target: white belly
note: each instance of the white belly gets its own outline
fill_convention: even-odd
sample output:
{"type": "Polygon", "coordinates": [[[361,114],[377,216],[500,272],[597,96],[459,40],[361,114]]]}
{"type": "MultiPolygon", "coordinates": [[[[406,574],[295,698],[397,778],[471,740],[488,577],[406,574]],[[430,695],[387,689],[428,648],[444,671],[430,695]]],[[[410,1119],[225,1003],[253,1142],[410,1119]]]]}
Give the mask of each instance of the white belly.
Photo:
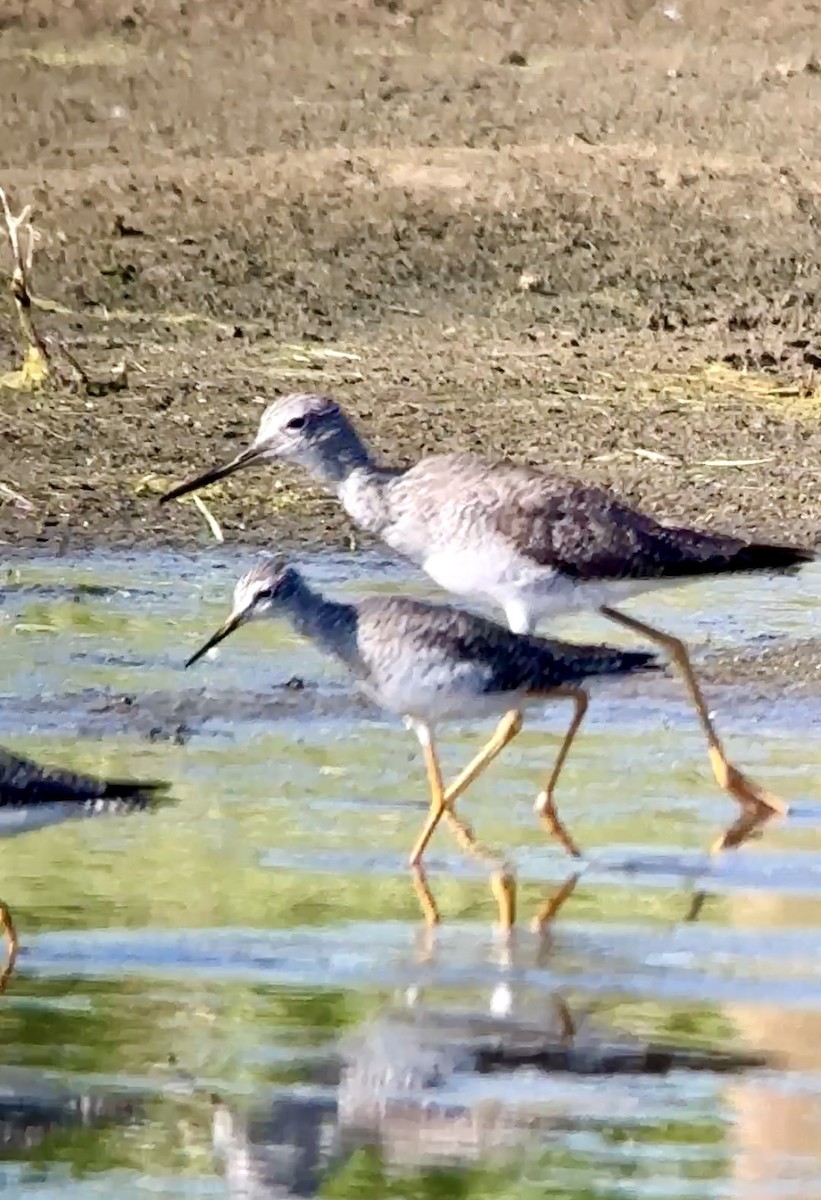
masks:
{"type": "Polygon", "coordinates": [[[468,548],[440,551],[428,556],[422,563],[423,569],[440,586],[448,591],[505,606],[509,598],[515,596],[547,599],[551,595],[561,605],[560,595],[571,593],[572,585],[552,569],[541,567],[512,554],[503,543],[496,547],[489,545],[480,550],[468,548]]]}
{"type": "Polygon", "coordinates": [[[439,586],[453,593],[493,603],[504,611],[507,624],[515,633],[533,632],[541,619],[558,617],[563,614],[597,609],[604,605],[615,605],[650,591],[679,587],[693,581],[686,578],[576,581],[553,570],[512,555],[500,546],[498,551],[459,550],[432,554],[422,564],[425,571],[439,586]]]}
{"type": "Polygon", "coordinates": [[[524,597],[538,616],[554,616],[562,613],[597,609],[604,605],[616,605],[635,597],[660,589],[669,590],[695,581],[685,578],[647,579],[635,579],[576,582],[565,578],[560,585],[526,592],[524,597]]]}
{"type": "Polygon", "coordinates": [[[0,807],[0,837],[10,837],[40,829],[63,822],[74,817],[82,816],[84,811],[81,805],[64,802],[52,802],[28,805],[0,807]]]}

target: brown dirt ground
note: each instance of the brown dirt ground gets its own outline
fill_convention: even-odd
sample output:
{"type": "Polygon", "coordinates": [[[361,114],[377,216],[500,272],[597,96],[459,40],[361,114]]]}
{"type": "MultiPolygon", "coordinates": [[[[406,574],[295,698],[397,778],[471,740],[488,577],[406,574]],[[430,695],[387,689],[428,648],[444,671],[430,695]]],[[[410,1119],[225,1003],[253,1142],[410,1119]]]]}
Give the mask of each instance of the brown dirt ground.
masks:
{"type": "MultiPolygon", "coordinates": [[[[294,389],[329,390],[352,406],[385,456],[401,462],[421,451],[458,445],[545,464],[616,488],[665,518],[815,543],[821,523],[820,377],[821,41],[817,4],[795,0],[533,1],[486,0],[302,0],[298,3],[213,0],[5,0],[0,13],[1,182],[15,207],[31,201],[43,237],[34,267],[39,326],[65,343],[92,376],[103,378],[121,358],[128,363],[128,389],[99,396],[67,381],[34,395],[0,390],[0,538],[12,548],[194,542],[209,536],[191,501],[159,509],[154,491],[235,452],[255,427],[263,399],[294,389]]],[[[291,476],[260,472],[231,479],[209,502],[229,538],[342,543],[347,527],[330,502],[295,486],[291,476]]],[[[10,301],[0,316],[0,370],[20,364],[19,334],[10,301]]]]}

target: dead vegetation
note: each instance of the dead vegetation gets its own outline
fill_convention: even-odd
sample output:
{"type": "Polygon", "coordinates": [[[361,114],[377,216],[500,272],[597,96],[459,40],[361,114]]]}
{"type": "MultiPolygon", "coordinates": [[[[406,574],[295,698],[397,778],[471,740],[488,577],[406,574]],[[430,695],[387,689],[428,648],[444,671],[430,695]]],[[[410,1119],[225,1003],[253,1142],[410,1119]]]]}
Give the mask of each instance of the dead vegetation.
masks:
{"type": "Polygon", "coordinates": [[[31,223],[31,207],[27,204],[17,216],[12,213],[4,190],[0,187],[0,196],[13,263],[10,279],[10,289],[18,317],[24,350],[22,366],[17,370],[0,376],[0,386],[28,391],[42,385],[49,373],[49,356],[45,344],[36,329],[31,312],[32,303],[29,281],[33,264],[35,246],[40,236],[31,223]]]}
{"type": "Polygon", "coordinates": [[[35,250],[42,237],[31,221],[31,206],[27,204],[17,215],[12,212],[5,191],[0,187],[0,197],[12,260],[9,284],[18,319],[23,349],[22,365],[17,369],[0,375],[0,386],[14,391],[31,392],[44,387],[49,380],[65,383],[65,371],[61,375],[55,364],[53,351],[57,352],[67,363],[88,396],[101,396],[113,391],[127,389],[128,381],[125,361],[118,364],[106,378],[92,378],[63,341],[53,334],[41,336],[34,319],[35,300],[32,293],[31,281],[35,250]]]}

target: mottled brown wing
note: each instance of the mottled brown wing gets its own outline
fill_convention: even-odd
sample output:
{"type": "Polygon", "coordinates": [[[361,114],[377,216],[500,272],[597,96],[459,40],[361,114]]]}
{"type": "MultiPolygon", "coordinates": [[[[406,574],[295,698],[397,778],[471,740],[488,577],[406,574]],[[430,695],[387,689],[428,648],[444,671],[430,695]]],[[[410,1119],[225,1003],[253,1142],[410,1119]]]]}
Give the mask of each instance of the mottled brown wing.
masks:
{"type": "Polygon", "coordinates": [[[667,527],[623,503],[607,490],[568,483],[560,488],[550,484],[521,495],[513,502],[500,507],[497,514],[498,530],[515,545],[518,552],[542,566],[553,567],[567,577],[583,580],[669,577],[718,572],[728,568],[745,543],[737,539],[688,529],[667,527]]]}

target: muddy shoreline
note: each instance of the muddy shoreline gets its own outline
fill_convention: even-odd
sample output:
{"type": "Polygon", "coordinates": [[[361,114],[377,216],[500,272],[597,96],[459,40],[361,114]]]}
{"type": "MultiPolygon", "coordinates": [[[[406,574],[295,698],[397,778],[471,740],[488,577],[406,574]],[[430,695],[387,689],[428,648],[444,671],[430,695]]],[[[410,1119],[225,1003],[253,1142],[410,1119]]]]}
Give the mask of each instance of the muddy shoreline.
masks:
{"type": "MultiPolygon", "coordinates": [[[[757,1],[754,21],[737,21],[732,5],[689,6],[678,21],[624,2],[587,6],[585,21],[572,6],[484,4],[307,5],[187,4],[63,6],[52,0],[29,0],[4,14],[0,85],[9,117],[0,136],[4,185],[14,205],[31,202],[43,237],[34,267],[41,331],[60,338],[95,380],[125,361],[128,388],[96,397],[68,378],[37,394],[2,392],[0,531],[3,553],[46,547],[197,545],[210,537],[191,504],[158,509],[156,491],[238,448],[252,434],[263,402],[291,389],[331,391],[352,408],[385,458],[404,463],[420,452],[459,446],[534,463],[614,487],[659,516],[748,534],[816,543],[821,527],[817,466],[821,453],[818,223],[821,219],[815,6],[757,1]]],[[[209,500],[230,541],[344,547],[349,530],[332,503],[287,474],[259,472],[229,482],[209,500]]],[[[9,303],[0,315],[0,368],[12,370],[21,359],[16,323],[9,303]]]]}

